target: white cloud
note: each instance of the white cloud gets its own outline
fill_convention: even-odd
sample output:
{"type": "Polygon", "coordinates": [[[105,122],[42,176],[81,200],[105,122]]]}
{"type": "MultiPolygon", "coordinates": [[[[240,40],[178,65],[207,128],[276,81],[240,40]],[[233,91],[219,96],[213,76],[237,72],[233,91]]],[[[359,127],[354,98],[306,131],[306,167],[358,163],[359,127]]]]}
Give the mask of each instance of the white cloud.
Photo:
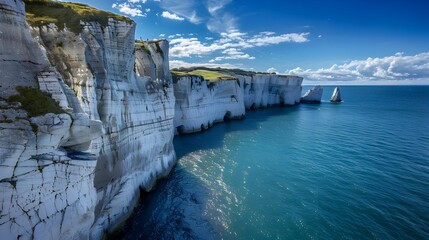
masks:
{"type": "Polygon", "coordinates": [[[271,35],[266,35],[262,34],[256,35],[251,39],[250,38],[248,42],[257,46],[265,46],[282,43],[285,42],[298,42],[296,43],[309,42],[308,37],[309,33],[299,33],[301,34],[295,33],[291,33],[289,34],[284,34],[275,36],[271,35]]]}
{"type": "Polygon", "coordinates": [[[244,53],[235,48],[229,48],[223,51],[222,52],[222,53],[230,55],[237,55],[242,54],[244,53]]]}
{"type": "Polygon", "coordinates": [[[269,73],[277,72],[277,69],[272,67],[269,68],[265,71],[269,73]]]}
{"type": "Polygon", "coordinates": [[[209,62],[213,62],[225,60],[230,60],[245,59],[252,60],[256,58],[248,54],[244,54],[246,53],[242,52],[235,48],[228,48],[221,52],[224,54],[226,54],[226,56],[220,56],[210,60],[209,62]]]}
{"type": "Polygon", "coordinates": [[[398,53],[394,55],[380,58],[369,58],[365,60],[354,60],[344,64],[340,65],[335,64],[329,68],[321,68],[316,70],[296,68],[291,70],[286,71],[287,74],[300,75],[311,81],[327,81],[371,81],[394,80],[422,80],[429,81],[429,52],[424,52],[411,56],[406,56],[402,53],[398,53]]]}
{"type": "Polygon", "coordinates": [[[130,5],[131,4],[126,3],[122,3],[118,4],[114,3],[113,5],[112,3],[112,8],[120,10],[118,11],[120,12],[129,15],[133,17],[140,16],[146,16],[146,14],[142,14],[144,13],[139,9],[130,5]]]}
{"type": "Polygon", "coordinates": [[[182,17],[179,17],[177,14],[171,13],[167,11],[163,11],[161,15],[162,17],[173,20],[182,21],[186,19],[182,17]]]}
{"type": "Polygon", "coordinates": [[[196,24],[205,23],[207,28],[211,31],[218,33],[228,31],[236,28],[237,17],[223,10],[225,6],[233,0],[168,0],[164,0],[160,2],[161,8],[180,17],[184,18],[192,23],[196,24]],[[205,12],[199,12],[200,14],[196,13],[202,9],[206,9],[209,14],[205,12]],[[207,17],[200,17],[200,15],[205,16],[207,17]]]}
{"type": "Polygon", "coordinates": [[[275,32],[269,31],[266,31],[258,33],[261,35],[270,36],[275,34],[275,32]]]}
{"type": "Polygon", "coordinates": [[[160,1],[160,5],[163,9],[173,13],[180,17],[182,17],[186,19],[192,23],[197,24],[201,23],[202,19],[198,17],[195,9],[197,9],[199,4],[202,4],[197,0],[162,0],[164,1],[160,1]]]}
{"type": "Polygon", "coordinates": [[[140,2],[144,4],[145,2],[146,4],[147,0],[128,0],[129,3],[134,3],[132,4],[140,3],[140,2]]]}
{"type": "Polygon", "coordinates": [[[228,4],[233,0],[208,0],[207,3],[207,8],[210,14],[214,14],[224,7],[224,6],[228,4]]]}
{"type": "Polygon", "coordinates": [[[161,37],[161,38],[166,36],[166,34],[160,34],[159,37],[161,37]]]}
{"type": "Polygon", "coordinates": [[[236,65],[228,63],[191,63],[180,60],[170,60],[170,67],[171,69],[176,68],[185,67],[185,68],[201,66],[212,68],[216,68],[218,67],[223,68],[227,68],[231,69],[236,68],[242,68],[242,65],[236,65]]]}
{"type": "Polygon", "coordinates": [[[215,62],[225,60],[233,60],[242,59],[253,60],[256,58],[247,54],[238,54],[236,55],[223,56],[217,57],[215,58],[210,60],[209,62],[215,62]]]}
{"type": "Polygon", "coordinates": [[[213,16],[208,20],[206,24],[207,28],[209,31],[217,33],[229,31],[233,30],[237,28],[237,17],[233,15],[227,13],[223,13],[225,14],[213,16]]]}
{"type": "Polygon", "coordinates": [[[256,35],[250,36],[246,33],[243,33],[236,30],[233,30],[227,33],[221,33],[221,38],[210,43],[202,43],[199,39],[194,37],[190,38],[177,38],[170,41],[170,56],[179,58],[184,57],[198,56],[211,54],[218,51],[223,51],[222,53],[228,56],[222,56],[212,59],[218,61],[225,59],[253,59],[255,58],[243,52],[244,49],[265,46],[282,43],[283,42],[304,42],[308,41],[308,33],[295,33],[278,35],[274,35],[270,32],[260,33],[256,35]],[[230,56],[235,54],[235,57],[230,56]],[[235,53],[231,52],[235,50],[235,53]]]}

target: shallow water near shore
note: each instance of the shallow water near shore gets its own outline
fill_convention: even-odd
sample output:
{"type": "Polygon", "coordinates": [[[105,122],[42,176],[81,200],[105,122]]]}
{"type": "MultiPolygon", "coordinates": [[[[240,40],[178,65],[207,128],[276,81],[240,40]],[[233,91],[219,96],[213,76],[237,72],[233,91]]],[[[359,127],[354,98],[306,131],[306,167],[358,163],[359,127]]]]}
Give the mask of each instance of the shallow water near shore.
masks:
{"type": "Polygon", "coordinates": [[[324,87],[324,101],[320,104],[273,108],[247,112],[245,120],[223,123],[201,133],[176,137],[174,141],[175,149],[179,160],[171,175],[158,183],[154,191],[148,194],[122,229],[120,234],[123,239],[338,239],[429,239],[429,86],[343,86],[340,91],[345,102],[333,104],[328,101],[334,87],[324,87]]]}

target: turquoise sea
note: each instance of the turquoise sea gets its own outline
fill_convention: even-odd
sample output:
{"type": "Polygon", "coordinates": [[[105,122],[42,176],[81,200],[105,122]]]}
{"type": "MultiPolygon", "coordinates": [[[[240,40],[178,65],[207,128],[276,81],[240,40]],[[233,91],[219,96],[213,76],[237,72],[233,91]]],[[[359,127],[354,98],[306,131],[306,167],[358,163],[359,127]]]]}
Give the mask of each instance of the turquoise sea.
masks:
{"type": "Polygon", "coordinates": [[[334,87],[324,87],[324,101],[320,104],[289,107],[279,107],[248,112],[245,120],[223,123],[201,133],[176,137],[174,143],[179,160],[171,175],[158,183],[154,191],[146,195],[133,215],[116,237],[128,239],[429,239],[429,86],[345,86],[341,88],[344,103],[335,104],[328,102],[334,87]]]}

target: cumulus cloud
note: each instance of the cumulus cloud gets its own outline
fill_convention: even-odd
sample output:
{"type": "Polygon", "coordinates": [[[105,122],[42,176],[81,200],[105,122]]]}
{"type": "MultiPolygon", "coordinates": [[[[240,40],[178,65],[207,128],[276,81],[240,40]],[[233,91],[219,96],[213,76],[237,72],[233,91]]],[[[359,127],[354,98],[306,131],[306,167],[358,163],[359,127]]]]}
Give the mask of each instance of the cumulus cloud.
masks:
{"type": "Polygon", "coordinates": [[[224,54],[226,54],[226,56],[220,56],[210,60],[209,62],[213,62],[225,60],[230,60],[235,59],[233,60],[240,59],[245,59],[252,60],[256,58],[248,54],[244,54],[246,53],[242,52],[235,48],[229,48],[221,52],[224,54]]]}
{"type": "Polygon", "coordinates": [[[354,60],[344,64],[340,65],[335,64],[329,68],[321,68],[316,70],[296,68],[285,72],[289,74],[304,76],[307,80],[320,81],[320,80],[327,81],[365,81],[388,80],[429,80],[429,52],[424,52],[411,56],[406,56],[402,53],[398,53],[394,55],[380,58],[370,58],[363,60],[354,60]]]}
{"type": "Polygon", "coordinates": [[[114,3],[112,6],[112,8],[120,10],[118,11],[127,15],[129,15],[133,17],[140,16],[146,16],[140,9],[131,5],[127,3],[118,3],[120,4],[114,3]]]}
{"type": "Polygon", "coordinates": [[[139,3],[143,3],[143,4],[147,2],[147,0],[129,0],[127,1],[134,4],[139,3]]]}
{"type": "Polygon", "coordinates": [[[242,54],[233,55],[227,56],[220,56],[210,60],[208,61],[211,63],[224,60],[232,60],[243,59],[252,60],[256,58],[248,54],[244,54],[244,53],[242,54]]]}
{"type": "Polygon", "coordinates": [[[277,69],[273,67],[271,67],[267,69],[266,72],[270,73],[277,72],[277,69]]]}
{"type": "Polygon", "coordinates": [[[170,41],[170,56],[179,58],[211,54],[218,51],[222,51],[227,56],[222,56],[212,59],[214,61],[218,61],[226,59],[253,59],[255,58],[243,52],[244,49],[266,46],[287,42],[297,42],[299,43],[309,41],[308,37],[309,33],[296,33],[276,35],[272,32],[266,32],[251,36],[246,33],[243,33],[237,30],[231,30],[233,31],[221,33],[219,39],[211,42],[212,43],[202,43],[199,39],[194,37],[190,38],[177,38],[170,41]]]}
{"type": "Polygon", "coordinates": [[[250,38],[248,42],[253,44],[257,46],[265,46],[282,43],[283,42],[296,42],[298,43],[307,42],[309,33],[299,33],[301,34],[295,33],[285,34],[274,36],[276,35],[271,34],[271,32],[268,36],[265,31],[257,36],[256,34],[251,40],[250,38]]]}
{"type": "Polygon", "coordinates": [[[167,11],[163,11],[161,15],[162,17],[173,20],[182,21],[186,19],[182,17],[180,17],[177,15],[173,13],[171,13],[167,11]]]}

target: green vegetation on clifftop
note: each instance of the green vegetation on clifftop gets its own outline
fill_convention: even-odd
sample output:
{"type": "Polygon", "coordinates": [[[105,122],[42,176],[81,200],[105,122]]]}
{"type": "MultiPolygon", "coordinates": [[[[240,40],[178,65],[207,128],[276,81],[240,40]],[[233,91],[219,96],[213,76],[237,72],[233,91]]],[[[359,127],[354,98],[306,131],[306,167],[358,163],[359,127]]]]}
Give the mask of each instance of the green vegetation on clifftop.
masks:
{"type": "MultiPolygon", "coordinates": [[[[179,76],[179,74],[184,75],[186,75],[186,73],[190,73],[188,74],[194,73],[198,71],[206,71],[215,72],[224,75],[228,76],[229,75],[240,75],[244,76],[265,75],[276,75],[282,77],[294,77],[291,75],[278,75],[275,73],[260,72],[250,71],[239,69],[216,68],[211,68],[200,66],[196,67],[194,67],[184,68],[184,67],[172,69],[172,74],[175,74],[179,76]]],[[[230,76],[232,78],[230,79],[235,79],[234,77],[230,76]]],[[[197,75],[199,74],[194,74],[197,75]]]]}
{"type": "Polygon", "coordinates": [[[230,75],[225,74],[215,70],[216,69],[204,70],[200,70],[196,69],[191,71],[183,71],[183,69],[179,69],[181,70],[175,70],[171,71],[173,78],[173,80],[181,77],[188,76],[200,76],[204,78],[206,80],[213,82],[220,80],[236,80],[236,78],[230,75]]]}
{"type": "Polygon", "coordinates": [[[47,113],[51,113],[58,114],[65,113],[63,109],[59,106],[58,102],[53,99],[49,93],[43,92],[39,89],[34,88],[30,87],[20,87],[15,88],[20,93],[12,96],[7,99],[8,102],[21,102],[21,108],[27,111],[30,117],[33,117],[43,115],[47,113]]]}
{"type": "Polygon", "coordinates": [[[124,21],[129,23],[134,22],[130,19],[110,12],[102,11],[81,3],[60,2],[56,2],[48,0],[24,0],[26,7],[26,12],[27,22],[32,26],[40,27],[51,23],[55,23],[59,29],[63,29],[65,24],[72,31],[78,34],[82,31],[82,26],[80,23],[81,19],[84,22],[96,22],[100,23],[102,27],[106,27],[108,23],[108,19],[112,18],[116,20],[124,21]]]}
{"type": "Polygon", "coordinates": [[[151,54],[148,46],[146,42],[145,41],[137,40],[135,42],[135,46],[137,49],[141,49],[143,50],[150,55],[151,54]]]}

